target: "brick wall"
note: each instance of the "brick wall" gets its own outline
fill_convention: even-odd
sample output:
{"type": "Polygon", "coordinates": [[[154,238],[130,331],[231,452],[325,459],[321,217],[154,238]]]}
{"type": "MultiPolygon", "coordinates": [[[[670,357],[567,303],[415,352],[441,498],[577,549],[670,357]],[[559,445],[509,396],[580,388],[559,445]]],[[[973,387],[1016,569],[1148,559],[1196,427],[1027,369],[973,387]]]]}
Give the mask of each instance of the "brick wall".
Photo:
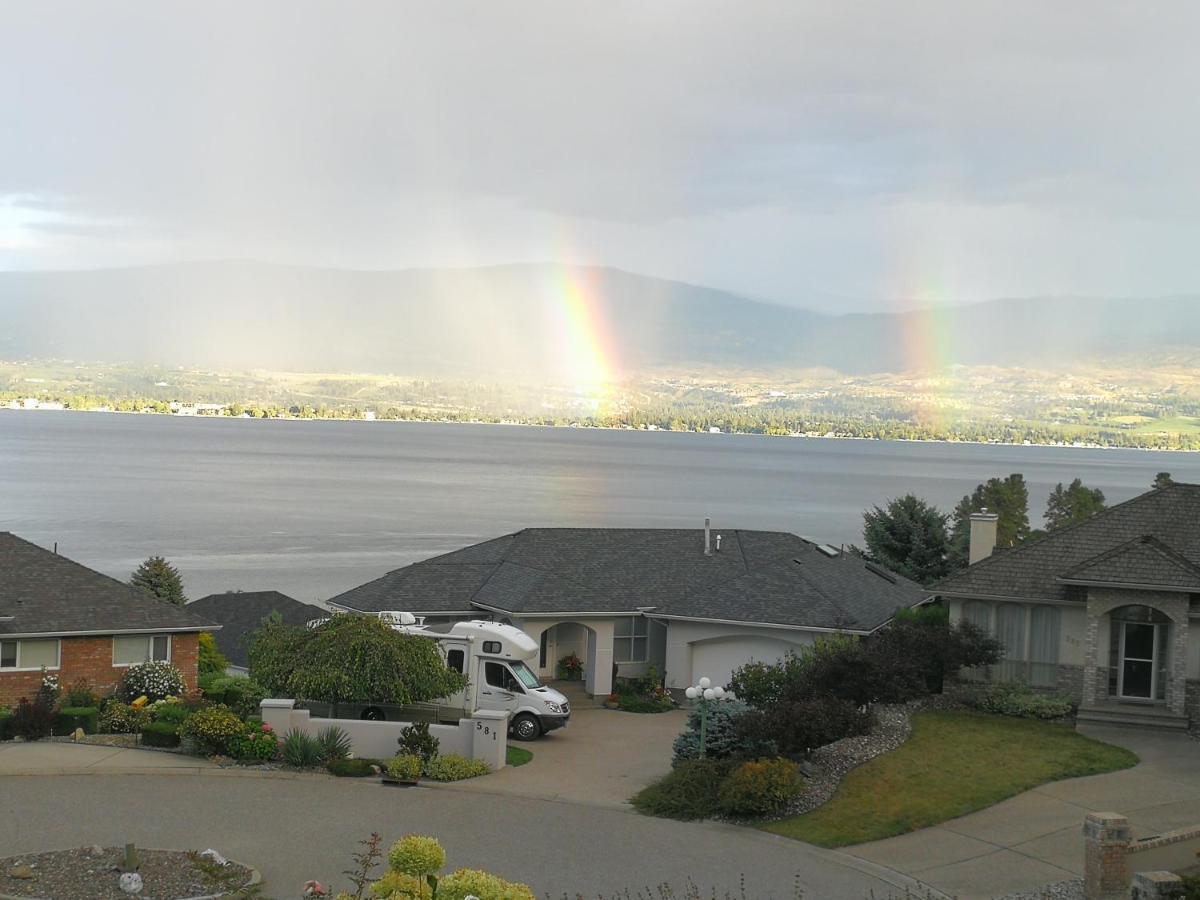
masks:
{"type": "MultiPolygon", "coordinates": [[[[111,637],[62,638],[59,675],[60,685],[65,688],[78,679],[86,677],[92,684],[92,689],[102,696],[114,692],[126,669],[112,667],[113,641],[111,637]]],[[[171,635],[171,661],[183,674],[189,690],[196,688],[198,657],[198,633],[171,635]]],[[[40,671],[27,672],[0,672],[0,707],[12,707],[23,697],[32,697],[38,689],[41,679],[40,671]]]]}

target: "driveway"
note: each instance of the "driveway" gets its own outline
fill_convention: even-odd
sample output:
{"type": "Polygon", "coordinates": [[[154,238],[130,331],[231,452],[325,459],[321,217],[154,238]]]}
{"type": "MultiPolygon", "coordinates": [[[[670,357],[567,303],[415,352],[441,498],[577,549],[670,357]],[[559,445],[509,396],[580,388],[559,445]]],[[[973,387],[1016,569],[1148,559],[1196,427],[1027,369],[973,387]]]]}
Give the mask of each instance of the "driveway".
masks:
{"type": "Polygon", "coordinates": [[[1127,816],[1138,838],[1200,822],[1200,743],[1185,735],[1120,728],[1088,726],[1079,731],[1097,739],[1131,749],[1142,759],[1132,770],[1049,783],[984,810],[907,835],[848,848],[855,857],[901,871],[963,900],[988,898],[1082,875],[1083,859],[1082,822],[1087,811],[1114,811],[1127,816]]]}

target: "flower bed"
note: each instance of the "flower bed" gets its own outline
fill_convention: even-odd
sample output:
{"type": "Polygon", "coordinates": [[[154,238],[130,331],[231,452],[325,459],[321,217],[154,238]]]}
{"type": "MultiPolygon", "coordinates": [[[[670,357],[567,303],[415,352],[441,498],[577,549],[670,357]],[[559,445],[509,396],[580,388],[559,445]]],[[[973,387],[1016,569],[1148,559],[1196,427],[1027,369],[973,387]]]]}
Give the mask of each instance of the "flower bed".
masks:
{"type": "MultiPolygon", "coordinates": [[[[0,894],[39,900],[125,900],[129,895],[120,890],[118,865],[123,858],[123,849],[91,847],[22,855],[0,859],[0,894]],[[15,873],[33,877],[13,877],[15,873]]],[[[258,874],[247,866],[231,861],[222,866],[200,859],[193,852],[138,849],[139,870],[144,886],[142,895],[160,900],[181,900],[203,896],[221,896],[258,881],[258,874]]]]}

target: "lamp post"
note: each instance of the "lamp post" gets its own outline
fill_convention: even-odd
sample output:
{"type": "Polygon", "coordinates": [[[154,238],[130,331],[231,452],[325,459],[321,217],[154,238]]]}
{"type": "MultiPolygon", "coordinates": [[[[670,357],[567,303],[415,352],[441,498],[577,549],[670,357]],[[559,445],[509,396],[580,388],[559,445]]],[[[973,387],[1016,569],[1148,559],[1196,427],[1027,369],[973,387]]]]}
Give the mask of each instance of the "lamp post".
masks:
{"type": "Polygon", "coordinates": [[[701,677],[696,686],[689,686],[685,691],[685,696],[690,700],[699,700],[701,711],[699,757],[703,759],[706,755],[707,720],[710,702],[725,698],[726,691],[720,686],[712,686],[710,679],[706,677],[701,677]]]}

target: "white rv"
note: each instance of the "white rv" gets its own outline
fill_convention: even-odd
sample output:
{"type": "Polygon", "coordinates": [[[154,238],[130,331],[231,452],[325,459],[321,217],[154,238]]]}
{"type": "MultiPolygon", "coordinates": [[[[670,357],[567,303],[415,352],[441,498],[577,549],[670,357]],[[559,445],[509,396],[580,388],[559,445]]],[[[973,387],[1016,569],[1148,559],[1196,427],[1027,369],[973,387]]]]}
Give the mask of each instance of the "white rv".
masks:
{"type": "Polygon", "coordinates": [[[446,705],[467,710],[484,709],[510,712],[509,731],[517,740],[534,740],[546,732],[566,726],[570,713],[568,701],[562,694],[542,684],[528,662],[537,657],[539,645],[522,631],[512,626],[483,620],[462,621],[437,628],[426,626],[409,612],[380,612],[378,618],[404,633],[436,640],[448,667],[466,675],[469,683],[465,691],[443,699],[446,705]]]}

